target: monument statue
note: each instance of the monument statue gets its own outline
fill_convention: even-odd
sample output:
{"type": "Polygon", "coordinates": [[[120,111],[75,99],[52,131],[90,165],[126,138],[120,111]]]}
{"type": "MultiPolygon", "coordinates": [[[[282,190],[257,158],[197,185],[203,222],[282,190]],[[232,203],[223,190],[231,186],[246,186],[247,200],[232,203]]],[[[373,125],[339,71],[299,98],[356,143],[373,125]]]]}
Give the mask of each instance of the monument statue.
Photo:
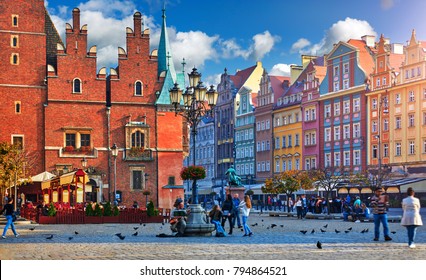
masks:
{"type": "Polygon", "coordinates": [[[236,173],[235,169],[234,168],[232,164],[229,169],[226,171],[225,175],[228,175],[228,180],[229,186],[242,186],[241,181],[241,177],[239,177],[236,173]]]}

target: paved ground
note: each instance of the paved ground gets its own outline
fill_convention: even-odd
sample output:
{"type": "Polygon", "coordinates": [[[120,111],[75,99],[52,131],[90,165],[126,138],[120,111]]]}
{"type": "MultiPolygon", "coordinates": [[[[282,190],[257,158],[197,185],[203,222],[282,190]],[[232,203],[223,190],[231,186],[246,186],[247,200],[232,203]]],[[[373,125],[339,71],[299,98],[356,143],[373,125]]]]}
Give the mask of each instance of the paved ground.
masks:
{"type": "Polygon", "coordinates": [[[16,239],[9,230],[7,239],[0,240],[0,259],[5,260],[80,260],[143,260],[184,259],[188,260],[231,259],[242,260],[246,259],[263,260],[307,260],[364,260],[368,259],[381,260],[407,259],[412,260],[426,260],[426,227],[418,228],[416,240],[417,249],[409,249],[407,245],[406,229],[398,223],[390,223],[392,241],[384,243],[382,234],[379,242],[372,242],[374,223],[355,223],[338,220],[299,220],[295,218],[277,217],[270,217],[265,214],[260,215],[256,213],[249,216],[249,225],[258,224],[251,227],[254,233],[253,237],[242,237],[243,233],[239,230],[234,230],[234,234],[223,238],[207,237],[157,238],[156,234],[163,233],[170,234],[169,225],[155,224],[140,225],[136,224],[70,225],[42,225],[23,223],[17,225],[20,236],[16,239]],[[324,245],[322,250],[315,248],[318,240],[324,245]],[[118,238],[115,233],[120,233],[126,237],[123,241],[118,238]],[[307,230],[307,234],[302,234],[299,230],[307,230]],[[365,229],[369,229],[368,233],[360,233],[365,229]],[[53,234],[51,241],[45,238],[53,234]],[[138,231],[137,237],[131,235],[138,231]],[[345,233],[350,227],[353,227],[349,232],[345,233]],[[272,223],[277,225],[271,229],[272,223]],[[327,230],[323,234],[320,229],[327,230]],[[335,229],[341,232],[336,234],[335,229]],[[314,229],[316,233],[310,233],[314,229]]]}

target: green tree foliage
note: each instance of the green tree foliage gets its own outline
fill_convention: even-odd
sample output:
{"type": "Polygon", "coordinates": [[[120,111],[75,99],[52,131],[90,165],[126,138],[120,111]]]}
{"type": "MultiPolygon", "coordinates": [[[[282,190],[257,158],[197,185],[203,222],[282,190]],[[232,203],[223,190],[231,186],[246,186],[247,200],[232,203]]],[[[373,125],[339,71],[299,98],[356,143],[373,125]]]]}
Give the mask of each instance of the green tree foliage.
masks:
{"type": "Polygon", "coordinates": [[[48,216],[52,217],[56,216],[57,211],[52,201],[49,205],[48,210],[48,216]]]}

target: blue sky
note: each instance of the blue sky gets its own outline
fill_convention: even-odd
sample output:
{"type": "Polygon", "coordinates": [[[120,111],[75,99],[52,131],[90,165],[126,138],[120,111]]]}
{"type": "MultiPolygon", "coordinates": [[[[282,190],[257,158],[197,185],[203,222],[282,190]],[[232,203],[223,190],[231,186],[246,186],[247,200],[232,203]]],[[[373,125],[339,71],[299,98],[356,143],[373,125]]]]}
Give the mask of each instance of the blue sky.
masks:
{"type": "MultiPolygon", "coordinates": [[[[167,0],[166,5],[167,23],[176,70],[181,71],[180,61],[184,58],[188,63],[186,71],[195,65],[203,74],[203,80],[208,84],[218,82],[218,78],[226,66],[229,73],[252,66],[258,60],[262,61],[266,71],[276,75],[288,75],[289,64],[300,64],[300,54],[315,54],[319,55],[327,53],[337,41],[346,41],[350,38],[359,38],[364,35],[377,35],[383,34],[394,43],[405,43],[410,37],[412,29],[416,29],[417,40],[426,40],[426,26],[423,22],[426,9],[426,0],[363,0],[353,1],[331,0],[324,1],[314,0],[297,1],[275,0],[213,0],[207,1],[185,0],[167,0]]],[[[125,27],[133,27],[133,13],[140,10],[144,17],[145,26],[151,29],[151,49],[157,48],[162,18],[161,17],[164,0],[45,0],[49,12],[64,40],[65,22],[72,23],[71,12],[74,7],[81,8],[81,24],[88,24],[89,44],[98,46],[98,67],[117,67],[117,47],[125,47],[125,27]]]]}

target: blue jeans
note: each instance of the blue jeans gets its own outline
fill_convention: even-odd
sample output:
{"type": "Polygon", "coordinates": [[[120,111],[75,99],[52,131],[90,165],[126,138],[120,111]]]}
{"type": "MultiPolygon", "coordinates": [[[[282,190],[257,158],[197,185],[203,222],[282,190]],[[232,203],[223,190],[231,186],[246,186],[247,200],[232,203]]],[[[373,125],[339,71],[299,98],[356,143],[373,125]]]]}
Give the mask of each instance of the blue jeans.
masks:
{"type": "Polygon", "coordinates": [[[384,224],[383,225],[384,233],[384,237],[389,236],[389,230],[387,218],[387,214],[375,214],[373,215],[374,219],[374,227],[375,225],[374,232],[374,237],[378,239],[380,235],[380,223],[384,224]]]}
{"type": "Polygon", "coordinates": [[[408,245],[412,245],[410,244],[414,243],[414,241],[416,233],[417,226],[415,225],[408,225],[410,226],[406,226],[408,235],[408,245]]]}
{"type": "Polygon", "coordinates": [[[248,216],[244,216],[243,214],[242,219],[242,221],[245,234],[249,235],[247,234],[251,233],[251,231],[248,225],[247,224],[248,216]]]}
{"type": "Polygon", "coordinates": [[[235,223],[236,221],[239,228],[241,226],[240,215],[239,216],[240,212],[239,209],[234,209],[234,215],[232,219],[232,224],[234,227],[236,223],[235,223]]]}
{"type": "Polygon", "coordinates": [[[9,227],[10,225],[15,236],[18,234],[16,233],[18,232],[16,232],[14,224],[12,220],[12,215],[7,215],[6,217],[7,221],[5,227],[4,226],[3,236],[6,236],[6,233],[9,227]]]}

